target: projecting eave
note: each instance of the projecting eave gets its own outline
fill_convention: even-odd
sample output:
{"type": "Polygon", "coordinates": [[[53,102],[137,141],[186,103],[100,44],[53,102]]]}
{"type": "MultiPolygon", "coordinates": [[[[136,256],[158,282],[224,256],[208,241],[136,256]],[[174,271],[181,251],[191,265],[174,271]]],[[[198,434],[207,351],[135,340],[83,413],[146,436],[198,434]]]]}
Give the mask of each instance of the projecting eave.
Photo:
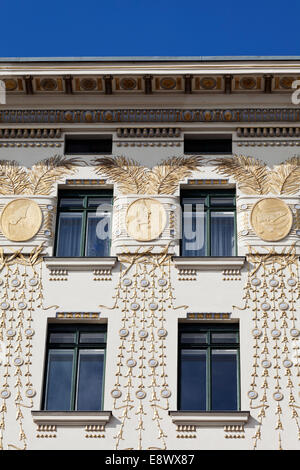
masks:
{"type": "Polygon", "coordinates": [[[132,74],[136,75],[151,74],[155,75],[176,74],[195,74],[204,75],[208,73],[213,74],[219,74],[242,73],[246,74],[263,73],[300,73],[300,56],[288,56],[286,57],[196,57],[165,58],[161,57],[121,58],[30,58],[26,59],[22,58],[0,58],[0,75],[28,75],[33,74],[39,76],[54,74],[67,75],[71,73],[75,73],[79,75],[118,74],[132,74]]]}

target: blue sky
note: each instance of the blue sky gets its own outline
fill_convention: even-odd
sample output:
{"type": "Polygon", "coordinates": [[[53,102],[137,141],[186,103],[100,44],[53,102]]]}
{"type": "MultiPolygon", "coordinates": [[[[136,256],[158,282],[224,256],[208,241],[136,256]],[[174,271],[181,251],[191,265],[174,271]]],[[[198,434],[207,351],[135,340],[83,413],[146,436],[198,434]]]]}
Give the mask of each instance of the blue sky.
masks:
{"type": "Polygon", "coordinates": [[[1,0],[0,4],[1,28],[0,57],[65,57],[96,56],[195,56],[236,55],[300,55],[300,39],[299,35],[300,17],[300,0],[292,0],[288,2],[274,0],[265,0],[246,2],[242,0],[205,1],[199,0],[175,0],[166,2],[157,0],[90,0],[86,1],[54,0],[47,2],[32,0],[17,0],[10,2],[1,0]]]}

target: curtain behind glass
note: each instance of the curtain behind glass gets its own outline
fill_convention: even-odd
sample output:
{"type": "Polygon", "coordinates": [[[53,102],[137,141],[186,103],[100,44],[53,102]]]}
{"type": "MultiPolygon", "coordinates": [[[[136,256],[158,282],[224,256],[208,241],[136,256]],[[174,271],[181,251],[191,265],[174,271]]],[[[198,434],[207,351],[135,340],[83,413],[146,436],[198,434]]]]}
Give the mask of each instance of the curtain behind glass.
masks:
{"type": "Polygon", "coordinates": [[[211,256],[234,256],[235,252],[234,239],[234,212],[211,212],[211,256]]]}
{"type": "MultiPolygon", "coordinates": [[[[206,221],[207,215],[202,211],[196,211],[198,210],[190,211],[185,209],[183,213],[182,248],[182,256],[206,256],[206,221]]],[[[186,203],[185,207],[189,205],[186,203]]]]}
{"type": "Polygon", "coordinates": [[[80,246],[82,226],[82,213],[75,213],[60,213],[59,216],[58,233],[58,237],[56,255],[66,257],[73,257],[80,256],[80,246]]]}
{"type": "Polygon", "coordinates": [[[94,257],[98,257],[109,256],[110,250],[110,238],[111,216],[110,214],[100,215],[97,213],[88,213],[87,225],[86,246],[86,256],[94,257]]]}

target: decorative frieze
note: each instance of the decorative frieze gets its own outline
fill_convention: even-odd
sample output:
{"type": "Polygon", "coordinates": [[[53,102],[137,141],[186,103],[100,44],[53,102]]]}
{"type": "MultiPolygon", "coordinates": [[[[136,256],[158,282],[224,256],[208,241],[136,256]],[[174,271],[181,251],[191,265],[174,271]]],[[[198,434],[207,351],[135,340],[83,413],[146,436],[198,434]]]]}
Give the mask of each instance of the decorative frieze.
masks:
{"type": "Polygon", "coordinates": [[[49,280],[56,281],[68,281],[68,274],[75,271],[84,272],[92,272],[96,281],[107,281],[112,279],[112,270],[117,262],[117,257],[89,258],[71,258],[66,257],[62,258],[56,257],[45,257],[44,259],[46,267],[49,269],[49,280]]]}
{"type": "Polygon", "coordinates": [[[190,320],[226,320],[230,319],[231,315],[231,313],[230,312],[226,313],[219,312],[217,313],[211,313],[213,312],[207,313],[202,313],[204,312],[198,313],[192,313],[188,312],[187,314],[187,318],[190,320]]]}
{"type": "Polygon", "coordinates": [[[70,320],[79,319],[92,320],[101,318],[100,317],[100,312],[57,312],[56,314],[56,318],[62,319],[66,319],[70,320]]]}
{"type": "Polygon", "coordinates": [[[42,139],[40,140],[47,139],[56,139],[61,138],[62,133],[61,129],[51,128],[35,129],[37,128],[0,128],[0,139],[42,139]]]}
{"type": "Polygon", "coordinates": [[[101,122],[110,123],[147,122],[164,123],[171,122],[175,123],[182,122],[262,122],[300,122],[300,108],[225,108],[195,109],[179,108],[157,109],[129,108],[125,109],[121,108],[117,109],[91,109],[86,110],[72,109],[46,109],[40,110],[32,109],[4,110],[0,111],[0,122],[4,124],[10,123],[15,124],[19,123],[34,124],[40,123],[47,124],[51,124],[62,123],[66,124],[77,123],[96,123],[101,122]]]}
{"type": "Polygon", "coordinates": [[[143,138],[153,139],[160,138],[164,139],[169,138],[177,138],[181,136],[181,128],[117,128],[117,136],[120,138],[134,138],[145,139],[143,138]]]}
{"type": "Polygon", "coordinates": [[[268,137],[272,138],[279,137],[277,138],[284,137],[282,138],[295,137],[300,138],[300,127],[243,127],[239,127],[236,132],[238,137],[242,137],[247,138],[251,137],[256,138],[260,137],[261,138],[268,138],[268,137]]]}

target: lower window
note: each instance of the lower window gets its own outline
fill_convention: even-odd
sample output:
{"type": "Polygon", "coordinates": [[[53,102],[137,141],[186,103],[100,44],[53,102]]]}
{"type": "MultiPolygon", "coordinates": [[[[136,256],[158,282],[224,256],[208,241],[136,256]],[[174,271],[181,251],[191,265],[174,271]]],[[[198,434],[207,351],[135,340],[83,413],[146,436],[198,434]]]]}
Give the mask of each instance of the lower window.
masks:
{"type": "Polygon", "coordinates": [[[67,411],[74,410],[97,411],[101,410],[103,406],[103,396],[106,342],[106,327],[97,325],[70,325],[62,326],[54,325],[49,327],[47,342],[46,374],[45,378],[44,405],[44,410],[67,411]]]}
{"type": "Polygon", "coordinates": [[[182,324],[179,328],[179,404],[178,409],[183,410],[214,411],[231,411],[239,409],[239,339],[238,325],[220,325],[196,324],[192,325],[182,324]]]}

